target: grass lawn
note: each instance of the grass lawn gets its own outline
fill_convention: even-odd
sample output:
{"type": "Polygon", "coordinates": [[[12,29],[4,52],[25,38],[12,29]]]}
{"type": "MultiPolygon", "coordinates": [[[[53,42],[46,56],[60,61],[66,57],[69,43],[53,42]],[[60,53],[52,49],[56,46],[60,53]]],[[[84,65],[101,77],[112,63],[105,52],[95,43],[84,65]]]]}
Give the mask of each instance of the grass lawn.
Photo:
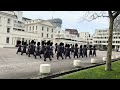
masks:
{"type": "Polygon", "coordinates": [[[114,70],[110,71],[105,71],[105,65],[100,66],[93,68],[88,69],[79,71],[74,73],[62,76],[57,78],[58,79],[120,79],[120,61],[115,61],[117,62],[112,62],[112,69],[114,70]]]}

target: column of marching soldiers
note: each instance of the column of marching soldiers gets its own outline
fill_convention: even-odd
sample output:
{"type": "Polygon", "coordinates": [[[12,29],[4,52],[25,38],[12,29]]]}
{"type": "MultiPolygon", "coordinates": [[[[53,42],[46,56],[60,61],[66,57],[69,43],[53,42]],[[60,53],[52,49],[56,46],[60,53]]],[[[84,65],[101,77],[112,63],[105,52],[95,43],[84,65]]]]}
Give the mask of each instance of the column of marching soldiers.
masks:
{"type": "MultiPolygon", "coordinates": [[[[29,45],[28,46],[26,42],[25,41],[23,45],[21,45],[21,40],[18,44],[18,49],[16,53],[17,55],[19,51],[20,52],[22,56],[25,52],[27,56],[28,55],[29,58],[31,54],[32,55],[35,57],[36,60],[37,56],[41,57],[39,58],[44,58],[44,61],[46,61],[46,58],[49,58],[50,62],[54,56],[53,49],[54,51],[53,43],[49,41],[48,42],[42,41],[41,46],[39,41],[37,44],[37,45],[36,47],[36,43],[33,39],[29,45]]],[[[55,53],[57,53],[56,56],[57,60],[58,60],[60,56],[62,59],[66,59],[68,56],[70,60],[71,59],[71,55],[73,55],[74,59],[76,56],[77,58],[81,57],[84,58],[82,57],[87,57],[87,52],[88,48],[85,44],[84,46],[82,45],[81,44],[79,48],[77,43],[74,45],[67,44],[63,45],[65,44],[61,42],[58,46],[57,42],[55,45],[55,53]]],[[[93,48],[91,44],[89,47],[89,57],[92,56],[96,56],[96,48],[94,45],[93,48]]]]}

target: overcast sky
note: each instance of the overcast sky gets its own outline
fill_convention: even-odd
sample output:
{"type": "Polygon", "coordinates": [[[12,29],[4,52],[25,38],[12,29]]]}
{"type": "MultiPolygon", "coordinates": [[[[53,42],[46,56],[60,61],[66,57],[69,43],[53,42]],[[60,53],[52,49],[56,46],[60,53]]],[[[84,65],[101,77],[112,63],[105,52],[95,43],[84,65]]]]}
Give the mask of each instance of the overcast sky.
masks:
{"type": "Polygon", "coordinates": [[[90,32],[88,33],[93,34],[95,31],[95,29],[103,29],[108,28],[108,18],[99,18],[90,22],[86,21],[82,22],[80,22],[83,16],[85,15],[86,11],[23,11],[23,16],[27,18],[34,19],[43,19],[47,20],[48,19],[52,19],[52,17],[54,18],[58,18],[62,19],[62,29],[65,30],[65,28],[73,29],[77,29],[79,33],[80,32],[90,32]]]}

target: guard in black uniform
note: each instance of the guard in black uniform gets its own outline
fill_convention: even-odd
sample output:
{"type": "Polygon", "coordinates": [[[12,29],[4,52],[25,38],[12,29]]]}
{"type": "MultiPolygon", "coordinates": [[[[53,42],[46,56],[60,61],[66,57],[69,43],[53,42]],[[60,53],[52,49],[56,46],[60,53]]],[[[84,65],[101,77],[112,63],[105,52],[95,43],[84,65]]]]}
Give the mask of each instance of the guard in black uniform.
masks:
{"type": "Polygon", "coordinates": [[[84,56],[87,57],[87,47],[88,46],[84,45],[84,56]]]}
{"type": "Polygon", "coordinates": [[[53,58],[54,57],[53,50],[53,45],[52,47],[53,43],[54,42],[50,42],[50,54],[52,57],[53,58]]]}
{"type": "Polygon", "coordinates": [[[27,46],[27,42],[24,42],[23,47],[23,51],[22,49],[21,55],[23,55],[23,53],[26,53],[27,56],[27,50],[26,52],[27,46]]]}
{"type": "Polygon", "coordinates": [[[97,50],[95,46],[93,48],[93,56],[96,56],[96,50],[97,50]]]}
{"type": "Polygon", "coordinates": [[[55,47],[55,54],[57,51],[58,46],[56,42],[55,47]]]}
{"type": "Polygon", "coordinates": [[[57,58],[58,60],[60,56],[63,60],[64,59],[62,55],[62,42],[61,42],[58,47],[57,50],[57,58]]]}
{"type": "Polygon", "coordinates": [[[71,47],[71,54],[74,53],[74,43],[71,47]]]}
{"type": "Polygon", "coordinates": [[[34,40],[32,40],[30,45],[29,48],[28,57],[30,57],[31,53],[35,58],[35,45],[33,44],[35,44],[34,40]]]}
{"type": "Polygon", "coordinates": [[[92,52],[92,46],[90,44],[89,49],[89,57],[93,55],[92,52]]]}
{"type": "Polygon", "coordinates": [[[62,43],[62,55],[66,55],[64,54],[65,50],[64,43],[62,43]]]}
{"type": "Polygon", "coordinates": [[[68,43],[66,48],[65,55],[65,60],[68,56],[70,60],[71,59],[70,54],[71,49],[70,51],[70,45],[68,43]]]}
{"type": "Polygon", "coordinates": [[[83,49],[81,44],[80,46],[80,51],[79,49],[80,53],[79,51],[79,58],[81,55],[83,59],[83,49]]]}
{"type": "Polygon", "coordinates": [[[49,58],[50,62],[52,59],[51,60],[50,49],[50,41],[48,41],[47,44],[46,49],[44,53],[44,61],[46,61],[46,58],[49,58]]]}
{"type": "Polygon", "coordinates": [[[17,53],[22,51],[22,48],[21,41],[18,41],[17,45],[18,43],[18,49],[16,53],[17,54],[19,54],[17,53]]]}
{"type": "Polygon", "coordinates": [[[40,50],[41,46],[40,48],[40,41],[39,43],[38,41],[37,46],[35,50],[35,59],[38,55],[41,59],[40,50]]]}
{"type": "Polygon", "coordinates": [[[78,46],[79,45],[75,44],[74,53],[74,59],[76,55],[78,59],[78,46]]]}
{"type": "Polygon", "coordinates": [[[44,57],[44,54],[46,46],[45,47],[46,42],[44,41],[42,41],[41,47],[40,56],[43,55],[44,57]]]}

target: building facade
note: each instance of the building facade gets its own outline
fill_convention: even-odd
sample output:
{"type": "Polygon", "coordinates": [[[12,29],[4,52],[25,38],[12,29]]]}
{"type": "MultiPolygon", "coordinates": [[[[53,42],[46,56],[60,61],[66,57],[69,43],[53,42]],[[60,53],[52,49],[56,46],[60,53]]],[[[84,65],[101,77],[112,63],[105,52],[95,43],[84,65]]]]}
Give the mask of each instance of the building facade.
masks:
{"type": "Polygon", "coordinates": [[[60,29],[56,31],[58,32],[55,33],[54,40],[54,45],[56,43],[60,44],[58,43],[63,42],[65,44],[76,44],[76,42],[79,46],[82,45],[87,45],[87,43],[85,43],[85,41],[81,38],[76,35],[72,34],[69,33],[69,31],[61,30],[60,29]]]}
{"type": "Polygon", "coordinates": [[[78,38],[79,36],[79,34],[77,29],[66,29],[64,30],[69,32],[69,34],[77,35],[78,38]]]}
{"type": "Polygon", "coordinates": [[[93,36],[90,35],[89,32],[80,32],[79,35],[79,37],[83,39],[85,41],[87,41],[85,42],[92,45],[93,43],[93,36]]]}
{"type": "Polygon", "coordinates": [[[14,47],[16,46],[18,41],[26,41],[28,45],[31,41],[31,40],[35,40],[37,42],[47,41],[49,40],[53,42],[53,44],[54,46],[56,42],[57,43],[59,44],[61,42],[69,44],[73,44],[78,43],[79,45],[84,44],[86,44],[83,39],[77,36],[76,33],[71,34],[69,31],[61,30],[61,27],[57,26],[48,20],[44,20],[40,19],[33,20],[28,18],[23,17],[23,13],[20,11],[0,11],[0,42],[1,40],[0,45],[0,47],[14,47]]]}
{"type": "MultiPolygon", "coordinates": [[[[104,30],[98,30],[98,28],[95,32],[95,33],[93,37],[93,44],[96,45],[102,45],[102,46],[107,48],[108,42],[108,32],[109,34],[108,29],[104,30]]],[[[113,44],[112,48],[114,49],[116,49],[120,48],[120,34],[119,30],[114,30],[113,33],[113,39],[112,46],[113,44]]]]}

